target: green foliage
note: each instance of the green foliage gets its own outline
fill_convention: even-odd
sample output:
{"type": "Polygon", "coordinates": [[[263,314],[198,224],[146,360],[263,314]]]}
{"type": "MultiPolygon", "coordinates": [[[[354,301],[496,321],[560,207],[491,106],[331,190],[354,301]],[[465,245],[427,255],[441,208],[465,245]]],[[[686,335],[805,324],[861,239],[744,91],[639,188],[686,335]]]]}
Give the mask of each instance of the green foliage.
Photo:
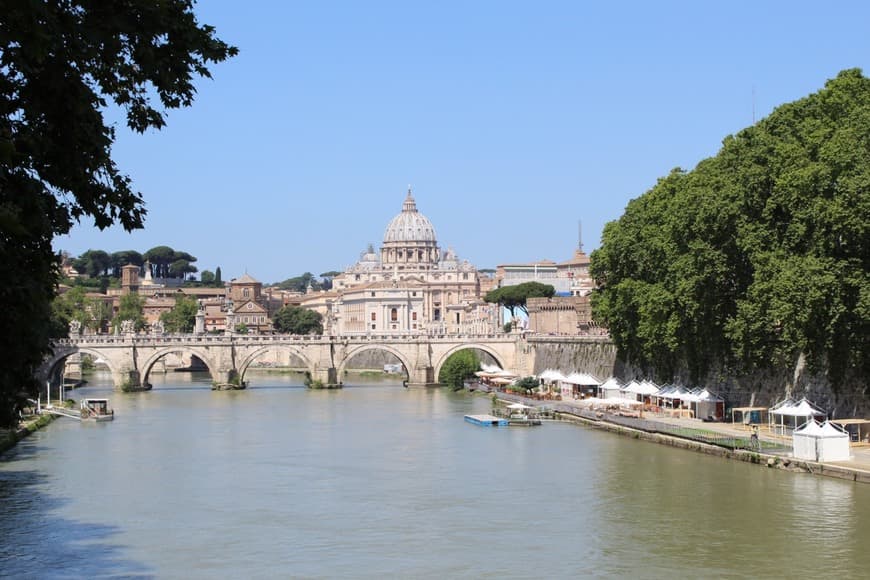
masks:
{"type": "Polygon", "coordinates": [[[592,254],[592,273],[600,287],[593,297],[594,317],[608,326],[623,355],[667,380],[676,368],[687,366],[697,380],[715,364],[723,363],[744,370],[789,368],[797,353],[804,353],[813,370],[826,370],[834,383],[851,368],[866,378],[868,369],[867,322],[870,318],[870,281],[868,277],[870,212],[870,81],[858,70],[846,70],[811,96],[782,106],[758,124],[726,138],[718,156],[703,161],[691,172],[674,170],[647,193],[629,203],[622,218],[605,226],[601,247],[592,254]]]}
{"type": "Polygon", "coordinates": [[[513,326],[512,322],[509,321],[504,323],[503,328],[504,333],[509,334],[512,330],[513,326]]]}
{"type": "Polygon", "coordinates": [[[223,285],[221,268],[218,266],[215,271],[214,286],[216,287],[220,287],[223,285]]]}
{"type": "Polygon", "coordinates": [[[314,290],[318,290],[322,289],[322,284],[311,272],[306,272],[300,276],[290,278],[276,284],[279,289],[305,293],[310,283],[314,290]]]}
{"type": "Polygon", "coordinates": [[[112,265],[112,260],[110,255],[106,251],[89,249],[79,257],[72,260],[72,266],[80,274],[93,278],[107,275],[112,265]]]}
{"type": "Polygon", "coordinates": [[[486,302],[499,304],[501,306],[508,309],[513,317],[516,309],[520,309],[522,312],[527,313],[526,302],[528,298],[541,297],[552,297],[555,293],[555,289],[552,285],[548,285],[537,282],[528,282],[517,285],[506,286],[495,289],[487,293],[484,298],[486,302]]]}
{"type": "Polygon", "coordinates": [[[277,332],[282,333],[302,335],[307,334],[320,334],[323,332],[322,317],[318,312],[300,307],[286,306],[278,310],[273,317],[273,327],[277,332]]]}
{"type": "Polygon", "coordinates": [[[203,285],[209,286],[214,284],[215,278],[215,274],[209,270],[205,270],[201,272],[200,279],[203,285]]]}
{"type": "Polygon", "coordinates": [[[234,333],[245,335],[249,333],[249,327],[244,323],[240,323],[235,326],[234,333]]]}
{"type": "Polygon", "coordinates": [[[533,376],[526,376],[514,383],[519,387],[523,389],[537,389],[540,385],[540,380],[533,376]]]}
{"type": "Polygon", "coordinates": [[[52,303],[53,323],[52,337],[57,338],[64,338],[68,336],[68,326],[71,321],[76,320],[81,324],[82,329],[87,329],[94,332],[101,332],[106,330],[107,323],[111,315],[111,306],[102,298],[87,295],[85,289],[81,287],[75,287],[56,297],[52,303]]]}
{"type": "Polygon", "coordinates": [[[143,256],[145,260],[149,261],[152,269],[152,276],[162,278],[185,278],[187,274],[196,272],[197,268],[191,264],[198,259],[187,252],[177,251],[168,246],[157,246],[147,251],[143,256]]]}
{"type": "Polygon", "coordinates": [[[450,355],[441,368],[437,381],[454,389],[459,389],[463,387],[465,379],[473,377],[475,372],[480,369],[480,362],[479,357],[475,351],[471,349],[464,349],[450,355]]]}
{"type": "Polygon", "coordinates": [[[170,311],[162,313],[159,319],[163,322],[165,330],[170,333],[189,333],[193,331],[195,323],[195,316],[198,310],[198,302],[193,298],[186,295],[178,295],[176,298],[176,304],[170,311]]]}
{"type": "Polygon", "coordinates": [[[212,27],[198,24],[189,1],[114,3],[48,0],[39,2],[4,2],[0,22],[0,241],[0,275],[5,289],[0,295],[0,349],[7,360],[0,370],[0,427],[15,425],[21,402],[18,392],[36,393],[34,371],[49,348],[49,336],[54,328],[51,305],[58,276],[59,260],[52,247],[53,237],[68,233],[75,222],[89,217],[100,230],[117,223],[128,231],[142,227],[145,211],[142,197],[132,189],[130,179],[120,172],[111,156],[116,128],[104,119],[104,112],[113,103],[126,112],[128,126],[138,132],[164,126],[164,110],[191,105],[195,93],[194,76],[209,76],[208,64],[222,61],[238,52],[218,39],[212,27]]]}
{"type": "Polygon", "coordinates": [[[119,327],[122,320],[132,320],[136,331],[143,329],[145,325],[144,313],[144,298],[139,295],[134,293],[130,293],[121,296],[119,300],[119,309],[114,318],[113,323],[115,327],[119,327]]]}

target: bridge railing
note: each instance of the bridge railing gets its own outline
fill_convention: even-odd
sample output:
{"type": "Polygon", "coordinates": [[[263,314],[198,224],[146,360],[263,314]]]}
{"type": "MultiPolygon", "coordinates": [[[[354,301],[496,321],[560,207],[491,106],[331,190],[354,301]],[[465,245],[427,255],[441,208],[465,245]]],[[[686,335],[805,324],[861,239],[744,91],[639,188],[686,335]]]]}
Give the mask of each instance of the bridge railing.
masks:
{"type": "Polygon", "coordinates": [[[283,343],[309,343],[338,342],[355,344],[393,342],[471,341],[510,342],[516,339],[516,335],[502,334],[472,334],[466,333],[430,335],[426,334],[377,334],[355,335],[303,335],[281,334],[221,335],[189,333],[191,334],[164,334],[160,335],[148,334],[122,335],[85,335],[75,338],[54,339],[54,345],[72,347],[88,345],[95,345],[166,344],[232,344],[283,343]]]}

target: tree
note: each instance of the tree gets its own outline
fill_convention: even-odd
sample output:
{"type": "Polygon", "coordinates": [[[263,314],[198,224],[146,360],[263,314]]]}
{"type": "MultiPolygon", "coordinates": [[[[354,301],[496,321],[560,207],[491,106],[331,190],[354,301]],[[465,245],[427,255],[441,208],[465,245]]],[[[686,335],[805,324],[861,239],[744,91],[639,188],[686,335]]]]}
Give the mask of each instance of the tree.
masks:
{"type": "Polygon", "coordinates": [[[285,306],[276,312],[273,318],[273,327],[280,333],[295,334],[299,335],[310,334],[320,334],[323,332],[322,317],[318,312],[300,307],[290,306],[285,306]]]}
{"type": "Polygon", "coordinates": [[[866,381],[870,367],[866,326],[870,316],[870,242],[867,225],[870,221],[870,132],[870,80],[857,69],[843,71],[819,92],[777,108],[767,119],[726,138],[717,156],[701,161],[691,172],[675,170],[627,206],[622,218],[605,226],[601,247],[591,255],[591,270],[600,288],[593,294],[594,317],[607,325],[622,355],[669,381],[676,369],[687,368],[693,381],[701,380],[710,369],[725,367],[739,372],[792,370],[794,361],[804,355],[810,370],[826,372],[834,388],[848,372],[866,381]]]}
{"type": "Polygon", "coordinates": [[[552,285],[548,285],[537,282],[527,282],[517,285],[506,286],[489,291],[484,298],[486,302],[499,304],[510,311],[512,317],[515,317],[515,310],[518,309],[527,314],[526,302],[528,298],[539,297],[552,297],[555,293],[555,289],[552,285]]]}
{"type": "Polygon", "coordinates": [[[321,280],[321,290],[331,290],[333,286],[333,278],[341,274],[343,272],[335,271],[329,271],[320,274],[321,280]]]}
{"type": "Polygon", "coordinates": [[[193,104],[195,76],[210,77],[208,66],[237,54],[237,50],[218,39],[212,27],[198,24],[190,0],[116,3],[48,0],[40,2],[4,2],[0,22],[0,274],[5,290],[0,296],[0,327],[16,331],[2,333],[0,348],[7,360],[0,371],[0,426],[14,425],[21,402],[16,395],[23,390],[36,393],[34,371],[49,348],[52,300],[58,278],[58,260],[51,243],[54,236],[68,233],[73,223],[88,217],[101,229],[117,223],[129,231],[142,227],[145,211],[141,195],[132,189],[131,180],[119,171],[110,154],[116,129],[102,117],[110,100],[126,111],[127,125],[138,133],[165,125],[164,111],[193,104]]]}
{"type": "Polygon", "coordinates": [[[474,350],[469,349],[465,349],[454,353],[444,362],[438,376],[438,382],[446,385],[456,390],[462,388],[466,379],[474,376],[474,373],[480,369],[480,363],[478,355],[474,350]]]}
{"type": "Polygon", "coordinates": [[[160,315],[160,319],[163,323],[166,331],[172,333],[189,333],[193,331],[195,323],[195,317],[198,310],[198,303],[194,298],[180,293],[176,298],[175,306],[171,310],[160,315]]]}
{"type": "Polygon", "coordinates": [[[134,250],[126,250],[122,251],[114,252],[110,255],[111,275],[116,278],[121,278],[121,268],[126,265],[130,264],[142,267],[144,263],[144,258],[140,253],[134,250]]]}
{"type": "Polygon", "coordinates": [[[113,323],[115,327],[120,327],[120,322],[124,320],[129,320],[133,321],[135,330],[139,331],[144,328],[145,324],[144,313],[144,298],[135,293],[130,293],[121,296],[119,300],[119,308],[113,323]]]}
{"type": "Polygon", "coordinates": [[[223,285],[222,280],[222,274],[220,266],[218,266],[215,271],[214,286],[216,287],[220,287],[223,285]]]}
{"type": "Polygon", "coordinates": [[[102,250],[96,250],[90,249],[77,258],[73,260],[72,264],[76,271],[84,275],[94,278],[106,276],[112,265],[112,260],[109,254],[102,250]]]}
{"type": "Polygon", "coordinates": [[[321,284],[312,273],[306,272],[300,276],[290,278],[276,284],[277,287],[283,290],[289,290],[301,293],[305,293],[309,285],[311,285],[313,289],[318,290],[321,288],[321,284]]]}
{"type": "Polygon", "coordinates": [[[214,284],[215,279],[215,275],[212,271],[208,270],[203,270],[200,276],[200,280],[203,285],[209,286],[214,284]]]}

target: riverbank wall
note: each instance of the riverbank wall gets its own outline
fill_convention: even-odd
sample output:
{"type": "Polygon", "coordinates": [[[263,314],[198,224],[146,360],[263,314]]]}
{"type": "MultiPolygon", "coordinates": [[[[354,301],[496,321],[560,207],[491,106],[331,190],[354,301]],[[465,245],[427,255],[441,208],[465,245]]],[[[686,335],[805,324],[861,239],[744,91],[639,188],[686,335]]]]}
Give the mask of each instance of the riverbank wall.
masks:
{"type": "MultiPolygon", "coordinates": [[[[805,397],[823,408],[834,418],[870,417],[870,393],[865,379],[854,374],[848,375],[836,384],[832,384],[828,375],[810,372],[801,356],[796,354],[792,366],[775,371],[763,371],[737,376],[724,369],[713,369],[698,383],[691,381],[688,369],[679,370],[671,380],[682,385],[707,388],[724,397],[730,407],[743,406],[770,406],[787,397],[798,398],[805,397]]],[[[527,340],[527,347],[534,355],[534,373],[538,374],[549,367],[566,373],[574,371],[591,373],[603,381],[612,376],[625,383],[635,379],[655,379],[654,373],[647,372],[621,359],[612,340],[593,337],[530,336],[527,340]]]]}
{"type": "Polygon", "coordinates": [[[870,485],[870,471],[843,466],[796,460],[780,456],[743,450],[732,450],[696,441],[658,433],[652,433],[634,429],[602,420],[593,420],[566,412],[558,412],[560,420],[565,420],[605,430],[616,434],[650,442],[693,451],[724,458],[741,461],[765,467],[837,478],[870,485]]]}
{"type": "Polygon", "coordinates": [[[13,429],[0,433],[0,455],[12,448],[21,440],[36,431],[49,424],[55,419],[55,415],[43,414],[34,419],[23,422],[17,429],[13,429]]]}

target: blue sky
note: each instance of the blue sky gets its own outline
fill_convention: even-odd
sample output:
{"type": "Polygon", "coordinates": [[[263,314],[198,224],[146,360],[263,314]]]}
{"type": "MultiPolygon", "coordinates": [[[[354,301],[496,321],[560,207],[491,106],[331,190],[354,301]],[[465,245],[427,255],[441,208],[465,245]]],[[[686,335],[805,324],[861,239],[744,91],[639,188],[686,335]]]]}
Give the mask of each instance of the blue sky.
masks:
{"type": "Polygon", "coordinates": [[[605,222],[618,219],[628,201],[644,193],[675,166],[688,169],[717,152],[724,137],[767,115],[778,105],[817,91],[842,69],[858,67],[870,75],[870,9],[862,2],[460,2],[242,2],[215,0],[196,5],[199,21],[216,26],[219,37],[241,49],[238,57],[213,68],[213,80],[201,79],[194,107],[169,113],[166,129],[141,135],[128,132],[119,118],[114,158],[147,200],[146,229],[130,234],[117,227],[100,232],[87,220],[54,245],[77,256],[88,249],[145,251],[160,244],[197,255],[199,270],[221,268],[224,280],[247,273],[266,283],[311,271],[315,274],[351,265],[369,242],[379,247],[387,223],[399,210],[410,183],[420,211],[434,223],[440,244],[485,269],[502,263],[568,259],[576,246],[581,220],[585,250],[597,248],[605,222]]]}

